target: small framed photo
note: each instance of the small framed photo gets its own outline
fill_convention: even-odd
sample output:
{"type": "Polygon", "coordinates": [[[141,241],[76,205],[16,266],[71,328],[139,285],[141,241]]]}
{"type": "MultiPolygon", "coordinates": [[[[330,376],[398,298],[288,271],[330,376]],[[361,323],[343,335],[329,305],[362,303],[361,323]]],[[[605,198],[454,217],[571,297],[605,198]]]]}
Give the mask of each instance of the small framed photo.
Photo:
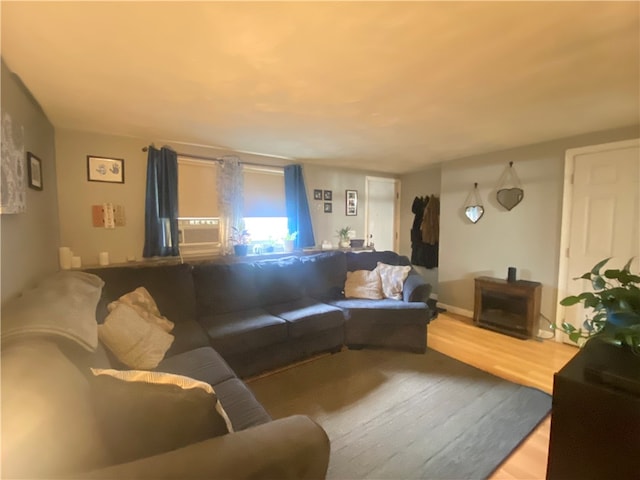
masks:
{"type": "Polygon", "coordinates": [[[42,167],[41,160],[32,153],[27,151],[27,163],[28,173],[29,187],[39,191],[43,190],[43,184],[42,167]]]}
{"type": "Polygon", "coordinates": [[[323,198],[323,194],[321,189],[314,189],[314,194],[313,192],[314,200],[322,200],[323,198]]]}
{"type": "Polygon", "coordinates": [[[332,203],[328,202],[325,202],[324,205],[324,213],[332,213],[332,203]]]}
{"type": "Polygon", "coordinates": [[[357,216],[358,194],[357,190],[345,190],[345,212],[346,216],[357,216]]]}
{"type": "Polygon", "coordinates": [[[326,201],[332,201],[332,191],[330,190],[324,190],[324,194],[323,199],[326,201]]]}
{"type": "Polygon", "coordinates": [[[92,181],[114,183],[124,183],[124,159],[93,156],[87,155],[87,169],[88,181],[92,181]]]}

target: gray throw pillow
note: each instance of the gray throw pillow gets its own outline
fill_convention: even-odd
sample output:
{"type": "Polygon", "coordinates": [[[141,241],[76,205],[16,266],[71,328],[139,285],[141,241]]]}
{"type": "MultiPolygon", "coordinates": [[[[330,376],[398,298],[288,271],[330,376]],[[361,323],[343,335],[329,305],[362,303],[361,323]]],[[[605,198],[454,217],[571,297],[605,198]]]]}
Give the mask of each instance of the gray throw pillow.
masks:
{"type": "Polygon", "coordinates": [[[104,370],[92,369],[94,376],[92,380],[93,403],[104,440],[114,463],[121,463],[177,449],[210,438],[232,432],[233,428],[212,387],[208,384],[183,376],[157,372],[104,370]]]}

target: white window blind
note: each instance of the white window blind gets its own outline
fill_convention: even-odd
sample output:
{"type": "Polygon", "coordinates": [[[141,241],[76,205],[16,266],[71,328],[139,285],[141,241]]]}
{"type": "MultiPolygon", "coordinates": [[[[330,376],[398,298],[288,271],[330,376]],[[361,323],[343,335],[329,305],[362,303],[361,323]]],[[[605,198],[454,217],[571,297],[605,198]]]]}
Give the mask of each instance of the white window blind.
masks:
{"type": "Polygon", "coordinates": [[[219,217],[216,183],[216,164],[210,161],[189,159],[182,157],[178,157],[178,187],[179,217],[219,217]]]}
{"type": "Polygon", "coordinates": [[[274,167],[263,167],[248,165],[244,165],[244,200],[243,217],[286,217],[286,211],[284,181],[284,172],[282,168],[274,167]]]}

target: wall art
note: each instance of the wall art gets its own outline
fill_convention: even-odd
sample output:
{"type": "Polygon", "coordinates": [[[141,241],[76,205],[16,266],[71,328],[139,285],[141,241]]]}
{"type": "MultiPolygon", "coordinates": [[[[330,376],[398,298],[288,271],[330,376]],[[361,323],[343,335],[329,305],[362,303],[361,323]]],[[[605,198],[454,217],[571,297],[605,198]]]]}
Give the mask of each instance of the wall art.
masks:
{"type": "Polygon", "coordinates": [[[33,189],[41,191],[43,187],[42,164],[40,159],[30,152],[27,152],[27,161],[28,177],[29,187],[33,189]]]}
{"type": "Polygon", "coordinates": [[[332,203],[328,202],[325,202],[324,205],[324,213],[332,213],[332,203]]]}
{"type": "Polygon", "coordinates": [[[501,177],[499,181],[496,196],[498,203],[509,211],[511,210],[521,202],[524,196],[524,192],[521,183],[513,166],[513,162],[509,162],[509,165],[501,177]]]}
{"type": "Polygon", "coordinates": [[[357,216],[358,194],[357,190],[345,190],[345,212],[346,216],[357,216]]]}
{"type": "Polygon", "coordinates": [[[5,214],[9,214],[22,213],[26,211],[26,198],[24,132],[24,128],[20,125],[13,124],[12,117],[6,112],[2,114],[1,143],[0,180],[0,213],[5,214]]]}
{"type": "Polygon", "coordinates": [[[476,182],[473,188],[467,197],[465,201],[464,213],[467,218],[474,224],[478,222],[482,217],[484,213],[484,208],[480,197],[478,191],[478,183],[476,182]]]}
{"type": "Polygon", "coordinates": [[[114,183],[124,183],[124,161],[123,159],[94,156],[87,155],[87,170],[88,180],[92,181],[114,183]]]}

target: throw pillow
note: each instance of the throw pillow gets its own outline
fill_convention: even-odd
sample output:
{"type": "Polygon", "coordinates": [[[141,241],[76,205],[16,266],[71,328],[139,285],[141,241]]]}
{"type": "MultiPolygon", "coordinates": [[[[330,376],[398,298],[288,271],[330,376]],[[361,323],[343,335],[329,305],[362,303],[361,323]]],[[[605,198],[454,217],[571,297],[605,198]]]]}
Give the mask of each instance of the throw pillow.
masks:
{"type": "Polygon", "coordinates": [[[93,402],[107,448],[116,463],[125,462],[173,450],[199,441],[233,432],[233,427],[214,390],[209,384],[183,376],[165,373],[141,371],[120,371],[109,369],[92,369],[94,376],[91,382],[92,386],[93,402]]]}
{"type": "Polygon", "coordinates": [[[132,308],[144,319],[149,322],[157,325],[167,333],[171,332],[174,327],[174,323],[162,316],[153,298],[147,290],[143,287],[139,287],[132,291],[122,296],[116,301],[110,303],[107,308],[110,313],[120,303],[124,303],[132,308]]]}
{"type": "Polygon", "coordinates": [[[106,318],[104,324],[98,326],[98,334],[100,339],[115,356],[121,362],[131,368],[146,370],[154,368],[160,363],[175,338],[156,325],[146,321],[132,308],[125,304],[118,304],[106,318]]]}
{"type": "Polygon", "coordinates": [[[352,272],[347,272],[347,275],[344,289],[346,298],[376,299],[380,299],[384,298],[382,289],[381,279],[377,269],[371,270],[359,270],[352,272]]]}
{"type": "Polygon", "coordinates": [[[411,269],[411,266],[393,266],[378,262],[377,269],[379,272],[381,280],[383,293],[386,299],[387,298],[398,300],[402,300],[403,284],[411,269]]]}

